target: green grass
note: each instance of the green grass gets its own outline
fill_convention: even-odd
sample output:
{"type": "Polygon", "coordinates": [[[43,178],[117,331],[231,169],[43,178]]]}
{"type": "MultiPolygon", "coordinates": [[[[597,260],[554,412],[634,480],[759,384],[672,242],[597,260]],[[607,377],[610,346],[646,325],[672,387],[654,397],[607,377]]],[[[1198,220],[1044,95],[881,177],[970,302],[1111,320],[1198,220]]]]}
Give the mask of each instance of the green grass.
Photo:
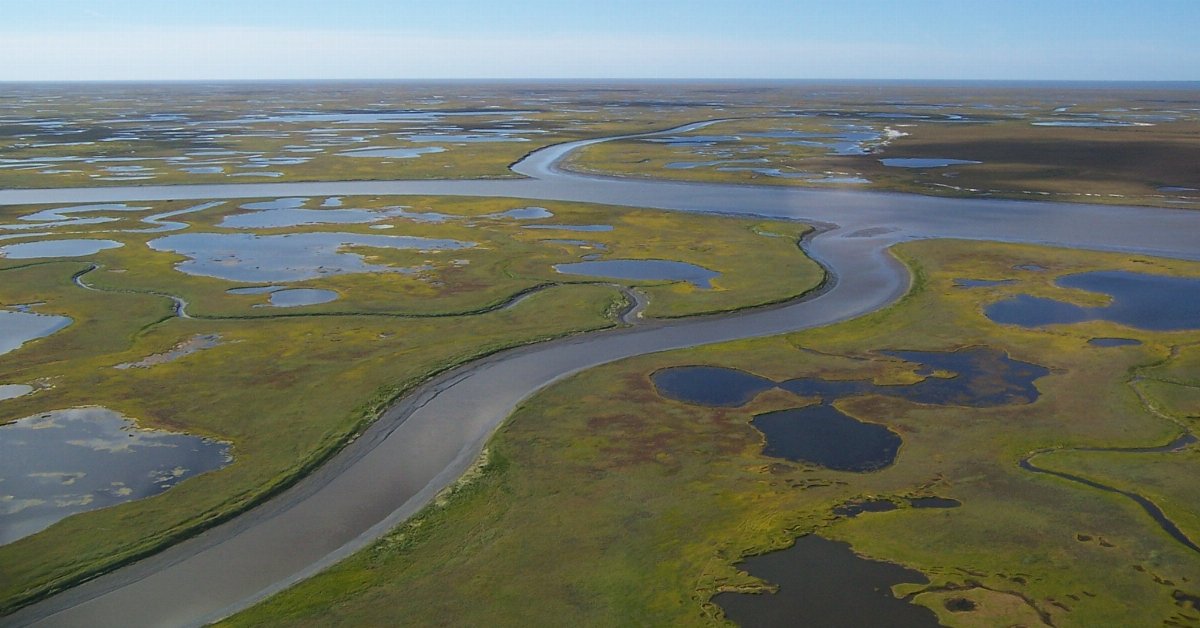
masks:
{"type": "MultiPolygon", "coordinates": [[[[1176,603],[1175,590],[1196,596],[1200,557],[1169,538],[1131,500],[1018,468],[1020,458],[1045,447],[1128,447],[1167,442],[1179,432],[1177,422],[1148,410],[1129,381],[1140,368],[1165,363],[1173,348],[1200,341],[1200,332],[1150,333],[1099,322],[1032,330],[993,324],[982,315],[982,307],[1010,293],[1050,291],[1054,276],[1080,270],[1121,268],[1200,277],[1200,264],[1017,245],[929,241],[904,244],[896,252],[918,277],[912,292],[894,307],[845,323],[808,332],[645,356],[586,371],[536,395],[514,413],[489,444],[481,470],[379,542],[329,570],[227,621],[225,625],[596,625],[714,625],[723,621],[710,596],[721,590],[753,590],[764,586],[735,566],[740,557],[784,547],[797,535],[813,532],[848,542],[864,556],[901,563],[928,575],[930,585],[900,587],[950,625],[1036,625],[1044,619],[1058,626],[1131,625],[1200,620],[1195,610],[1176,603]],[[872,378],[879,383],[913,382],[916,367],[878,354],[883,349],[947,350],[980,344],[1052,369],[1037,385],[1042,396],[1032,404],[982,408],[927,406],[875,395],[842,399],[837,406],[850,415],[887,425],[905,439],[895,464],[875,473],[845,473],[763,457],[761,436],[748,424],[753,415],[812,403],[779,390],[765,393],[743,408],[709,408],[670,401],[656,395],[648,376],[661,367],[688,364],[722,364],[770,377],[872,378]],[[868,513],[850,520],[832,515],[833,506],[861,497],[895,498],[933,495],[959,499],[961,508],[868,513]],[[956,278],[1018,278],[1016,284],[978,289],[954,288],[956,278]],[[1104,349],[1087,345],[1089,337],[1138,337],[1144,345],[1104,349]],[[949,612],[943,603],[960,596],[977,602],[974,612],[949,612]],[[1046,273],[1016,271],[1014,264],[1044,264],[1046,273]]],[[[1064,453],[1039,458],[1081,475],[1123,486],[1143,487],[1169,513],[1180,513],[1181,525],[1194,526],[1193,454],[1168,454],[1162,464],[1144,455],[1064,453]]],[[[1193,379],[1196,373],[1181,360],[1166,365],[1193,379]]]]}
{"type": "MultiPolygon", "coordinates": [[[[73,325],[3,356],[0,383],[37,383],[38,392],[0,404],[0,423],[74,405],[103,405],[135,419],[142,425],[211,436],[231,443],[235,462],[223,470],[197,476],[157,496],[67,518],[40,533],[0,547],[0,609],[8,609],[157,549],[239,512],[299,477],[350,439],[399,396],[433,374],[500,349],[612,325],[625,299],[615,285],[553,273],[551,264],[575,260],[587,251],[539,242],[558,233],[520,229],[519,222],[484,219],[481,215],[531,204],[510,199],[451,199],[381,198],[361,201],[368,207],[399,205],[475,217],[428,226],[396,218],[392,231],[369,231],[363,226],[297,228],[286,231],[336,230],[468,238],[481,243],[475,250],[427,255],[432,268],[422,279],[386,273],[341,276],[294,284],[335,289],[342,297],[332,304],[284,310],[253,308],[266,298],[228,295],[223,291],[240,283],[186,275],[172,269],[179,256],[149,250],[143,243],[157,235],[117,232],[97,234],[126,244],[88,258],[38,261],[0,260],[0,305],[37,303],[33,311],[71,316],[73,325]],[[222,344],[152,368],[119,370],[111,367],[161,353],[194,335],[219,333],[222,344]],[[170,300],[153,292],[182,295],[196,319],[172,318],[170,300]],[[543,287],[512,308],[488,309],[533,286],[543,287]],[[83,290],[71,278],[94,264],[100,267],[82,277],[99,290],[83,290]],[[472,263],[456,266],[450,261],[464,258],[472,263]]],[[[610,246],[609,255],[679,257],[725,272],[722,285],[705,296],[661,282],[614,282],[637,286],[652,295],[651,313],[678,315],[754,305],[805,292],[821,281],[822,271],[799,250],[796,240],[808,229],[799,225],[565,203],[541,203],[556,213],[552,221],[614,223],[614,231],[594,235],[610,246]],[[753,246],[775,272],[763,274],[734,251],[753,246]],[[763,228],[789,237],[760,236],[763,228]]],[[[237,206],[232,204],[180,218],[193,222],[192,231],[209,231],[237,206]]],[[[87,229],[141,228],[135,218],[188,204],[162,203],[147,211],[87,229]]],[[[376,263],[426,263],[426,255],[379,251],[376,263]]],[[[4,208],[0,216],[6,222],[37,208],[4,208]]]]}

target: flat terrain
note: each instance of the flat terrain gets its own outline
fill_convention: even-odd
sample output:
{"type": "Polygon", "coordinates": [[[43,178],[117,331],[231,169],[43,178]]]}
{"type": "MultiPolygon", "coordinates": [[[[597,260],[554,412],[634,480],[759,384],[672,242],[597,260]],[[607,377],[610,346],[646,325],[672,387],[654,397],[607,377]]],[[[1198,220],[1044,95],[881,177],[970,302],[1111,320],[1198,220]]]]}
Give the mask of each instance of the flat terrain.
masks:
{"type": "MultiPolygon", "coordinates": [[[[758,580],[757,561],[811,533],[907,575],[875,593],[906,611],[949,625],[1078,625],[1200,622],[1200,518],[1194,510],[1195,421],[1200,412],[1200,332],[1134,329],[1096,314],[1120,300],[1058,283],[1094,270],[1200,278],[1200,259],[1194,209],[1200,209],[1200,93],[1192,86],[743,83],[509,84],[15,85],[0,96],[0,322],[0,429],[55,427],[63,409],[112,410],[144,429],[116,432],[135,441],[169,430],[228,450],[227,466],[194,476],[189,464],[157,471],[158,494],[43,522],[39,531],[0,546],[0,612],[14,622],[126,624],[130,617],[219,617],[347,555],[344,561],[228,620],[229,624],[722,624],[730,597],[763,607],[801,594],[787,582],[758,580]],[[260,547],[235,555],[261,561],[262,582],[230,572],[220,601],[187,606],[171,577],[221,572],[240,532],[269,530],[272,508],[301,512],[320,503],[348,504],[333,545],[289,562],[260,547]],[[400,467],[365,463],[414,445],[395,443],[415,433],[424,469],[354,486],[419,483],[365,504],[355,489],[323,502],[304,496],[400,467]],[[856,435],[859,451],[827,451],[788,434],[788,418],[820,415],[856,435]],[[673,396],[656,377],[700,365],[725,378],[689,386],[716,397],[748,384],[747,397],[710,405],[673,396]],[[1082,321],[1029,327],[994,322],[993,308],[1054,298],[1048,316],[1082,321]],[[649,352],[807,328],[836,320],[831,327],[683,350],[649,352]],[[506,349],[561,339],[481,361],[506,349]]],[[[25,499],[0,474],[0,526],[40,509],[88,507],[80,471],[69,461],[20,479],[60,488],[51,498],[25,499]]],[[[67,442],[111,455],[130,450],[117,439],[67,442]]],[[[1184,290],[1139,301],[1190,308],[1184,290]]],[[[280,522],[278,540],[321,528],[280,522]]],[[[114,481],[103,496],[131,494],[114,481]]]]}
{"type": "Polygon", "coordinates": [[[931,583],[901,587],[949,625],[1092,625],[1196,622],[1197,554],[1170,537],[1130,499],[1018,467],[1031,452],[1052,448],[1037,464],[1140,492],[1152,498],[1192,539],[1200,537],[1186,480],[1194,449],[1171,453],[1083,452],[1082,447],[1136,448],[1165,444],[1194,424],[1194,409],[1157,411],[1171,395],[1150,390],[1193,385],[1169,374],[1193,357],[1197,332],[1145,332],[1102,321],[1032,330],[990,322],[980,309],[1009,295],[1031,293],[1087,302],[1096,295],[1053,288],[1054,277],[1099,268],[1200,277],[1196,264],[1023,246],[960,242],[904,244],[897,252],[919,279],[912,293],[895,307],[840,325],[798,334],[649,356],[586,371],[532,398],[501,429],[474,470],[429,508],[364,552],[227,623],[313,625],[380,623],[524,625],[570,623],[592,625],[720,623],[721,609],[709,600],[717,591],[753,591],[766,585],[738,570],[739,558],[787,546],[798,535],[813,533],[848,542],[860,554],[918,569],[931,583]],[[749,422],[757,414],[814,404],[815,399],[775,389],[739,407],[714,408],[665,399],[649,377],[665,367],[700,364],[731,367],[778,381],[802,376],[901,385],[954,374],[921,372],[910,362],[881,353],[888,349],[949,351],[982,346],[1049,369],[1036,383],[1038,399],[990,407],[916,403],[882,395],[855,395],[836,401],[837,409],[863,421],[885,425],[904,440],[895,464],[869,473],[840,472],[763,455],[763,437],[749,422]],[[834,510],[866,499],[891,501],[896,510],[848,515],[834,510]],[[924,496],[958,500],[959,508],[916,509],[907,500],[924,496]],[[1142,346],[1092,347],[1089,338],[1113,336],[1140,339],[1142,346]],[[954,285],[957,278],[1016,280],[1001,287],[964,288],[954,285]],[[1037,263],[1044,271],[1014,268],[1037,263]]]}
{"type": "MultiPolygon", "coordinates": [[[[531,204],[509,199],[433,199],[397,197],[349,202],[372,219],[370,223],[238,229],[220,225],[288,210],[254,210],[255,201],[229,203],[174,217],[188,222],[171,232],[144,233],[146,217],[186,209],[194,204],[164,203],[134,211],[92,211],[75,215],[117,217],[118,221],[53,228],[65,239],[109,238],[124,245],[79,259],[0,259],[0,305],[32,304],[31,312],[69,316],[74,322],[64,330],[4,355],[0,382],[33,384],[36,393],[0,402],[5,421],[63,408],[94,404],[119,411],[144,426],[190,432],[231,443],[234,463],[222,470],[202,475],[158,496],[67,518],[44,532],[0,547],[0,590],[7,605],[147,552],[242,510],[289,483],[337,450],[404,392],[436,372],[505,347],[615,325],[633,286],[648,300],[645,315],[676,316],[774,302],[806,292],[822,280],[821,271],[798,248],[804,225],[563,203],[539,203],[538,220],[500,216],[531,204]],[[260,239],[308,234],[384,234],[474,241],[477,246],[458,250],[398,250],[365,246],[340,249],[352,260],[360,256],[388,272],[337,274],[296,281],[239,281],[186,274],[174,268],[185,256],[151,249],[145,242],[181,235],[224,234],[241,239],[247,232],[260,239]],[[706,290],[681,281],[604,279],[559,274],[552,267],[591,255],[637,259],[674,258],[721,273],[706,290]],[[267,284],[286,289],[331,290],[338,298],[327,303],[289,308],[269,307],[269,294],[228,294],[226,290],[267,284]],[[197,337],[218,336],[217,346],[138,368],[113,368],[163,355],[197,337]],[[527,228],[528,224],[583,225],[602,223],[613,228],[599,233],[527,228]],[[187,319],[174,315],[169,294],[187,301],[187,319]],[[759,252],[753,259],[739,253],[748,248],[759,252]],[[443,222],[426,222],[435,213],[443,222]]],[[[224,252],[211,272],[263,272],[250,256],[262,245],[251,242],[224,252]]],[[[44,207],[4,208],[4,222],[14,224],[44,207]]],[[[338,210],[309,209],[304,219],[320,221],[338,210]]],[[[283,260],[284,270],[306,268],[304,260],[283,260]]],[[[4,241],[5,245],[47,238],[32,236],[4,241]]]]}

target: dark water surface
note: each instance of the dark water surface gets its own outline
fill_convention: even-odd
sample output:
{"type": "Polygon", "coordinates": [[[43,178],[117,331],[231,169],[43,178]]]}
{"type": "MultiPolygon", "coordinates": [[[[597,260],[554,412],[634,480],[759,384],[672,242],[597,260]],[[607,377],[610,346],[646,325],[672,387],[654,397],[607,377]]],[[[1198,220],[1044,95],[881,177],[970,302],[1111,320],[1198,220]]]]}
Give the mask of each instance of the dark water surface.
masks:
{"type": "Polygon", "coordinates": [[[908,385],[879,385],[870,380],[829,380],[821,378],[798,378],[780,382],[735,369],[712,366],[668,367],[650,375],[659,394],[669,399],[708,406],[739,407],[753,400],[757,395],[776,386],[801,396],[820,398],[820,404],[755,416],[751,424],[765,436],[764,455],[823,466],[834,470],[860,472],[873,471],[892,464],[902,442],[899,436],[881,424],[859,421],[829,405],[843,397],[871,394],[891,396],[922,404],[980,407],[1030,403],[1040,395],[1033,382],[1049,373],[1044,367],[1010,358],[1006,353],[989,347],[970,347],[951,352],[907,351],[885,351],[880,353],[923,366],[916,371],[925,379],[908,385]]]}
{"type": "Polygon", "coordinates": [[[837,471],[866,472],[880,469],[893,464],[901,443],[900,436],[883,425],[860,421],[841,412],[832,406],[822,404],[756,415],[751,424],[767,437],[763,455],[814,464],[837,471]]]}
{"type": "Polygon", "coordinates": [[[1200,279],[1118,271],[1098,271],[1063,276],[1056,282],[1058,286],[1107,294],[1113,298],[1108,306],[1086,307],[1052,299],[1022,295],[996,302],[985,309],[986,316],[997,323],[1034,327],[1056,324],[1067,324],[1093,320],[1110,321],[1140,329],[1163,331],[1200,329],[1200,279]]]}
{"type": "Polygon", "coordinates": [[[740,566],[748,573],[779,586],[778,593],[756,594],[720,593],[713,598],[729,619],[741,626],[793,628],[798,627],[883,627],[900,628],[935,627],[940,625],[932,611],[897,598],[891,593],[891,586],[903,583],[926,584],[929,580],[920,572],[890,563],[870,560],[857,556],[846,543],[831,541],[815,535],[799,537],[791,548],[746,559],[740,566]]]}

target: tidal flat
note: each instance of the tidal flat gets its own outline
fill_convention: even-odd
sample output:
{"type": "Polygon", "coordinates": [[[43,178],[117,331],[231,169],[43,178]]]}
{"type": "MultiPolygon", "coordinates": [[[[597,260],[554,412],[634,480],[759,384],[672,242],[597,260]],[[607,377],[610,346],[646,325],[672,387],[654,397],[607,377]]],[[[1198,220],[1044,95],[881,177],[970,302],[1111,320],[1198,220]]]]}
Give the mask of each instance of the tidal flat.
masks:
{"type": "MultiPolygon", "coordinates": [[[[883,595],[948,625],[1087,625],[1200,621],[1189,601],[1200,578],[1196,553],[1170,535],[1128,497],[1021,468],[1020,461],[1034,454],[1037,463],[1148,496],[1189,538],[1200,538],[1189,482],[1193,445],[1176,451],[1149,451],[1194,428],[1197,331],[1144,331],[1105,321],[1089,321],[1048,330],[999,325],[984,316],[985,306],[1010,294],[1058,292],[1057,278],[1080,272],[1130,270],[1182,277],[1200,277],[1196,263],[1019,245],[931,240],[900,245],[895,251],[918,280],[898,304],[861,318],[808,332],[634,358],[577,374],[533,397],[500,429],[473,470],[429,507],[367,550],[228,622],[250,626],[266,619],[288,625],[413,621],[699,625],[719,624],[727,617],[721,603],[735,593],[787,597],[802,580],[761,579],[755,556],[769,557],[808,534],[847,544],[855,556],[899,566],[883,595]],[[764,436],[753,426],[754,416],[820,404],[813,396],[773,385],[798,378],[870,383],[833,402],[839,413],[885,426],[904,439],[893,464],[866,474],[763,455],[764,436]],[[1033,382],[1037,395],[980,407],[950,399],[935,403],[877,392],[892,386],[906,388],[957,378],[954,365],[930,368],[897,351],[950,352],[983,348],[1046,370],[1033,382]],[[652,375],[685,365],[710,365],[756,390],[705,406],[668,399],[656,390],[652,375]],[[1012,277],[1015,282],[980,290],[954,287],[958,277],[1012,277]],[[1091,338],[1135,337],[1142,344],[1096,349],[1091,338]],[[1032,263],[1045,269],[1036,273],[1013,269],[1032,263]],[[882,500],[891,507],[847,507],[882,500]],[[485,594],[493,604],[469,604],[485,594]]],[[[980,394],[1003,390],[986,374],[970,385],[980,394]]],[[[846,605],[868,605],[849,596],[846,605]]]]}

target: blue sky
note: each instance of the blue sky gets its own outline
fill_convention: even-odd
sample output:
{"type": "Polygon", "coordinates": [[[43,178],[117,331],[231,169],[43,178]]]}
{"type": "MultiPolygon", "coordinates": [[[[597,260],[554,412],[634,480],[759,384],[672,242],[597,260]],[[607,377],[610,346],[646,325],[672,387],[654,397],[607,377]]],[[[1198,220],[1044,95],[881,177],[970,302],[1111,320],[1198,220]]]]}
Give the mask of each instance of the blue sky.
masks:
{"type": "Polygon", "coordinates": [[[0,0],[0,80],[102,80],[363,78],[807,78],[1125,80],[1200,80],[1200,0],[891,0],[689,0],[510,0],[503,2],[472,0],[196,0],[0,0]]]}

